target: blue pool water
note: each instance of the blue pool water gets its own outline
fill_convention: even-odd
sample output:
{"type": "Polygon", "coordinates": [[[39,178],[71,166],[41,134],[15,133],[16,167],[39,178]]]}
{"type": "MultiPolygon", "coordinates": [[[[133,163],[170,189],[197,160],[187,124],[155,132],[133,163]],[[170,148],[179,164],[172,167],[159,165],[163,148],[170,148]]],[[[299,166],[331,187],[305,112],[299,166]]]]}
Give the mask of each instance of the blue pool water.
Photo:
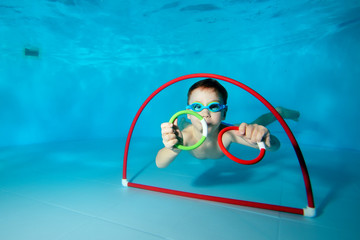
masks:
{"type": "MultiPolygon", "coordinates": [[[[279,1],[193,0],[173,1],[55,0],[28,1],[24,0],[1,0],[0,8],[0,239],[210,239],[356,239],[360,237],[355,217],[359,214],[360,180],[358,173],[360,154],[358,124],[360,63],[360,2],[356,0],[336,1],[279,1]],[[202,72],[218,74],[238,80],[256,90],[275,106],[282,106],[300,111],[299,121],[287,121],[299,143],[308,166],[318,213],[315,218],[190,199],[130,188],[121,187],[125,141],[131,122],[140,106],[150,94],[163,84],[179,76],[202,72]]],[[[269,126],[270,131],[283,142],[280,151],[267,154],[263,161],[253,166],[238,165],[227,159],[199,161],[185,152],[169,168],[160,170],[154,164],[154,156],[162,145],[158,126],[184,107],[188,87],[197,79],[190,79],[171,86],[158,94],[143,112],[136,126],[130,147],[128,173],[130,179],[141,183],[207,194],[302,208],[306,206],[306,196],[300,169],[289,141],[278,122],[269,126]]],[[[246,92],[228,83],[223,83],[229,92],[229,111],[226,122],[250,122],[268,109],[246,92]]],[[[234,147],[234,154],[251,158],[256,152],[234,147]]]]}

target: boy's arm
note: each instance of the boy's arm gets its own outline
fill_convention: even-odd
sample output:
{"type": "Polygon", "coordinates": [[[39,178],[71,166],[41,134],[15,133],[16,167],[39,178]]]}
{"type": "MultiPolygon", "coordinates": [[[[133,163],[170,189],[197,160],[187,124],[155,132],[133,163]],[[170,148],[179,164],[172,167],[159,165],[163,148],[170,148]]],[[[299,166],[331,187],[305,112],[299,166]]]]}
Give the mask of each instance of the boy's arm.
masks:
{"type": "Polygon", "coordinates": [[[280,141],[275,136],[270,134],[269,130],[265,127],[261,125],[255,124],[250,124],[242,123],[239,127],[239,131],[234,131],[234,134],[232,134],[232,142],[236,142],[245,145],[255,148],[258,148],[257,142],[259,142],[263,141],[265,144],[267,148],[267,150],[274,151],[278,150],[280,146],[280,141]]]}
{"type": "Polygon", "coordinates": [[[160,149],[156,157],[156,164],[158,168],[164,168],[168,166],[178,155],[181,151],[180,149],[175,149],[177,148],[171,149],[165,147],[161,149],[160,149]]]}
{"type": "Polygon", "coordinates": [[[159,150],[159,151],[156,157],[156,164],[158,168],[164,168],[168,166],[178,155],[181,151],[180,149],[174,147],[175,144],[180,143],[178,142],[183,143],[183,135],[180,130],[177,126],[177,120],[175,120],[174,124],[170,123],[165,123],[161,124],[161,130],[163,143],[165,147],[159,150]]]}

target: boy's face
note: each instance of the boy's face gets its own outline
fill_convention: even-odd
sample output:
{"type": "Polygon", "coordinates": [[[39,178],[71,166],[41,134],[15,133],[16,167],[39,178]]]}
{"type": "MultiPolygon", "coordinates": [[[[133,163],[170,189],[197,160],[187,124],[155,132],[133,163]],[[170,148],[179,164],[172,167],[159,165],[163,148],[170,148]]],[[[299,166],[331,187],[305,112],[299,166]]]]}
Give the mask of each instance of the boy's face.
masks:
{"type": "MultiPolygon", "coordinates": [[[[220,104],[224,104],[222,99],[219,95],[214,89],[208,88],[197,88],[191,92],[191,94],[189,98],[189,105],[193,104],[194,102],[198,102],[205,106],[206,106],[210,103],[215,102],[219,102],[220,104]]],[[[226,109],[224,109],[218,112],[212,112],[207,109],[203,109],[202,111],[198,112],[205,120],[207,122],[208,126],[208,130],[209,134],[212,130],[214,130],[218,129],[221,123],[221,121],[225,120],[225,115],[226,109]]],[[[201,124],[198,119],[194,116],[192,115],[188,115],[188,117],[191,121],[194,126],[198,129],[201,129],[201,124]]]]}

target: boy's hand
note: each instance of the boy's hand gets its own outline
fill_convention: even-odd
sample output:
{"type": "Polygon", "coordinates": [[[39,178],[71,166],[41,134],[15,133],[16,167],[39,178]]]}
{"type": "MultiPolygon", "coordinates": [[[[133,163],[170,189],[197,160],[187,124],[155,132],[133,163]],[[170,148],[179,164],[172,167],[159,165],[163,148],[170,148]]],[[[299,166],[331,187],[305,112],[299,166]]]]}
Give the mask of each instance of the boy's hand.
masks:
{"type": "Polygon", "coordinates": [[[161,130],[163,142],[164,146],[169,149],[173,151],[178,152],[181,150],[174,148],[174,145],[178,143],[182,143],[182,135],[180,130],[177,126],[177,118],[174,123],[168,123],[170,122],[162,123],[161,126],[161,130]]]}
{"type": "Polygon", "coordinates": [[[255,144],[262,141],[268,146],[266,147],[271,147],[270,140],[270,134],[269,130],[265,127],[261,125],[255,124],[251,124],[241,123],[239,127],[238,135],[244,138],[248,141],[254,144],[255,144]]]}

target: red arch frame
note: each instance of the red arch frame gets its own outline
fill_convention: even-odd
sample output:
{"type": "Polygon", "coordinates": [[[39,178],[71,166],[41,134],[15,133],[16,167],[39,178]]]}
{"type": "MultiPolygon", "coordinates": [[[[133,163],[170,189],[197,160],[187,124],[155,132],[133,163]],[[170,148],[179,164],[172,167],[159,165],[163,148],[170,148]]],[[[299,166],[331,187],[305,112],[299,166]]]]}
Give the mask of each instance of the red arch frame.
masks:
{"type": "Polygon", "coordinates": [[[197,73],[182,76],[174,79],[166,83],[153,92],[145,101],[141,106],[134,118],[129,130],[124,151],[123,168],[123,185],[126,186],[138,188],[170,194],[194,198],[225,203],[258,208],[279,211],[303,215],[311,217],[315,215],[315,207],[312,189],[309,175],[303,155],[297,142],[292,132],[282,117],[268,101],[255,91],[249,87],[237,81],[227,77],[219,75],[206,73],[197,73]],[[290,140],[295,151],[298,159],[304,180],[307,197],[307,207],[303,209],[283,206],[263,203],[226,198],[218,197],[181,191],[162,188],[140,184],[128,182],[127,177],[127,162],[130,143],[133,131],[137,121],[143,110],[152,99],[161,91],[171,85],[180,81],[191,78],[213,78],[231,83],[247,91],[263,103],[273,114],[282,126],[290,140]]]}

